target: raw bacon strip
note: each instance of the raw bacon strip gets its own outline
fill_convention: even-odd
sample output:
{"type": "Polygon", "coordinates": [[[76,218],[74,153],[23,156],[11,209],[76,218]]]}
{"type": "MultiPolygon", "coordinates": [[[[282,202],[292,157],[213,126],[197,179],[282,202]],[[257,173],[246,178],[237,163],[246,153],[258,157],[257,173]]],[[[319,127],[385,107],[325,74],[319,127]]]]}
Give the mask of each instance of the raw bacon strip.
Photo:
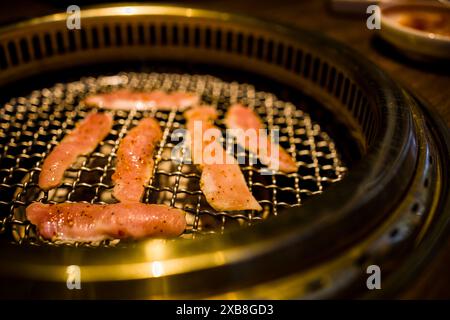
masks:
{"type": "Polygon", "coordinates": [[[44,161],[39,178],[39,186],[44,190],[48,190],[56,187],[61,184],[65,170],[69,168],[76,160],[79,155],[91,153],[95,149],[99,142],[103,140],[111,130],[113,122],[112,116],[106,113],[90,113],[84,120],[77,124],[74,130],[64,137],[60,144],[53,149],[44,161]]]}
{"type": "Polygon", "coordinates": [[[274,170],[278,170],[287,173],[297,172],[298,169],[295,161],[281,146],[273,144],[267,134],[261,134],[261,130],[265,133],[265,127],[261,119],[251,109],[239,104],[235,104],[230,107],[225,116],[225,123],[228,129],[240,129],[244,131],[251,130],[255,132],[259,142],[257,143],[245,141],[245,135],[241,135],[237,136],[238,142],[248,150],[258,156],[258,157],[263,164],[274,170]],[[274,148],[278,148],[278,156],[272,158],[272,151],[274,148]],[[264,149],[260,147],[264,145],[264,149]]]}
{"type": "Polygon", "coordinates": [[[150,92],[135,92],[125,89],[121,89],[110,93],[99,94],[87,97],[85,100],[86,105],[107,109],[116,110],[148,110],[152,109],[167,110],[178,109],[183,110],[190,106],[198,104],[199,100],[198,94],[179,92],[167,93],[159,90],[150,92]]]}
{"type": "Polygon", "coordinates": [[[189,110],[184,113],[187,120],[187,128],[190,134],[191,140],[191,153],[194,163],[199,165],[202,171],[200,183],[200,187],[209,204],[217,211],[263,210],[248,188],[240,167],[235,158],[227,154],[218,141],[220,134],[220,130],[214,126],[214,120],[217,116],[216,110],[213,107],[201,106],[189,110]],[[211,129],[213,134],[211,138],[203,135],[207,129],[211,129]],[[201,130],[196,126],[201,125],[201,130]],[[207,151],[212,149],[212,153],[207,151]]]}
{"type": "Polygon", "coordinates": [[[128,204],[119,203],[106,205],[77,203],[45,204],[35,202],[27,207],[26,214],[31,223],[37,226],[38,232],[43,238],[51,240],[78,241],[86,242],[91,241],[99,241],[107,239],[118,239],[129,238],[138,239],[148,237],[169,238],[179,236],[184,230],[186,226],[185,212],[179,209],[163,205],[138,203],[128,204]]]}
{"type": "Polygon", "coordinates": [[[117,159],[116,170],[112,177],[112,179],[115,184],[113,191],[113,196],[118,200],[122,202],[139,202],[144,194],[145,189],[144,185],[148,182],[152,174],[154,165],[153,154],[155,147],[162,137],[162,132],[158,123],[154,118],[145,118],[139,122],[137,126],[130,130],[120,144],[117,153],[117,159]]]}
{"type": "Polygon", "coordinates": [[[189,107],[197,105],[200,103],[200,97],[196,94],[192,93],[178,92],[172,92],[170,95],[171,99],[173,99],[173,100],[180,110],[184,110],[189,107]]]}

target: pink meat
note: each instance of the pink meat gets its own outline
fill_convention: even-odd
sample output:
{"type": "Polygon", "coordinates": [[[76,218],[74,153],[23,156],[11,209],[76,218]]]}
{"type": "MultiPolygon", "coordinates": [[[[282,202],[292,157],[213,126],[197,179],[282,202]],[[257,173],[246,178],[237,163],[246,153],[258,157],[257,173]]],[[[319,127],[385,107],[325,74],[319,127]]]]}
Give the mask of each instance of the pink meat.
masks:
{"type": "Polygon", "coordinates": [[[44,160],[39,178],[39,186],[44,190],[48,190],[56,187],[61,184],[65,170],[69,168],[76,160],[78,156],[90,153],[95,150],[99,142],[105,138],[111,130],[113,122],[112,116],[106,113],[91,113],[82,121],[76,125],[75,129],[65,136],[59,145],[56,146],[44,160]]]}
{"type": "Polygon", "coordinates": [[[187,128],[191,137],[191,153],[194,163],[199,165],[201,172],[200,187],[207,201],[215,210],[219,211],[262,210],[261,206],[253,196],[248,187],[239,165],[234,157],[228,155],[218,141],[220,134],[220,130],[214,126],[214,121],[217,117],[216,111],[213,107],[201,106],[189,110],[184,113],[187,120],[187,128]],[[211,129],[215,132],[210,139],[203,135],[207,129],[211,129]],[[195,122],[202,124],[201,130],[196,130],[195,122]],[[210,153],[206,150],[208,149],[213,151],[210,153]]]}
{"type": "Polygon", "coordinates": [[[117,153],[117,157],[116,170],[112,177],[114,183],[113,196],[118,200],[122,202],[138,202],[141,200],[145,190],[145,185],[150,179],[152,175],[154,164],[153,155],[155,147],[162,137],[162,132],[158,123],[154,118],[145,118],[139,122],[137,126],[130,130],[120,144],[117,153]]]}
{"type": "Polygon", "coordinates": [[[86,242],[91,241],[99,241],[107,239],[119,239],[130,238],[137,239],[149,237],[164,238],[176,237],[183,233],[186,226],[185,211],[164,205],[136,203],[123,204],[123,203],[101,205],[97,204],[73,203],[51,204],[44,204],[36,202],[26,207],[26,214],[29,221],[37,227],[39,233],[43,238],[51,240],[78,241],[86,242]]]}
{"type": "Polygon", "coordinates": [[[115,110],[148,110],[152,109],[167,110],[177,109],[182,110],[190,106],[198,104],[199,100],[198,95],[192,93],[178,92],[168,93],[159,90],[148,92],[136,92],[125,89],[121,89],[110,93],[104,93],[90,96],[85,99],[85,103],[90,106],[100,107],[101,108],[115,110]]]}
{"type": "Polygon", "coordinates": [[[245,139],[244,135],[237,136],[238,142],[248,150],[258,156],[258,157],[262,163],[272,169],[276,169],[288,173],[297,172],[298,169],[295,160],[282,147],[271,142],[267,134],[261,134],[260,130],[265,128],[264,124],[257,114],[254,113],[251,109],[239,104],[235,104],[230,107],[225,116],[225,123],[228,129],[240,129],[244,131],[250,130],[254,130],[259,143],[253,143],[245,139]],[[274,148],[278,148],[278,157],[272,157],[274,148]]]}

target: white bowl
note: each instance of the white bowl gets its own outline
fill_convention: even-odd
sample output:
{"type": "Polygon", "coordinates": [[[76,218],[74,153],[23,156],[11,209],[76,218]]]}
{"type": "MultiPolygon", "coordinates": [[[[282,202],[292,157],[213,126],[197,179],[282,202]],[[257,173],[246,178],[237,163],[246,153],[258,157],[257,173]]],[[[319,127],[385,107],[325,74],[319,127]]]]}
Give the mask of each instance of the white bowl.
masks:
{"type": "Polygon", "coordinates": [[[400,20],[408,15],[411,17],[416,17],[419,15],[428,14],[429,17],[433,16],[437,17],[441,16],[445,19],[445,23],[450,24],[450,6],[435,2],[425,1],[427,2],[419,2],[399,4],[387,4],[381,5],[381,26],[380,35],[386,40],[407,53],[422,56],[443,59],[450,59],[450,35],[429,30],[422,30],[402,24],[400,20]]]}

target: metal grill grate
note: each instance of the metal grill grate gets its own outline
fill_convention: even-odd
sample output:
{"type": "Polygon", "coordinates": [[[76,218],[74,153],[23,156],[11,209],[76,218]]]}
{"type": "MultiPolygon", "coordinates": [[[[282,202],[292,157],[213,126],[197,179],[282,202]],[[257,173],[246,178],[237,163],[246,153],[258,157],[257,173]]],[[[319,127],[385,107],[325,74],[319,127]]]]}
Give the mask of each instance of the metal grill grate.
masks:
{"type": "Polygon", "coordinates": [[[271,93],[256,91],[252,85],[224,82],[212,76],[153,73],[123,73],[112,77],[85,78],[68,84],[57,84],[53,87],[33,92],[27,97],[14,98],[0,109],[0,232],[13,231],[15,241],[39,243],[44,241],[36,238],[33,226],[25,219],[24,208],[34,200],[49,203],[72,202],[105,203],[115,202],[111,195],[113,185],[111,179],[115,166],[116,151],[121,140],[142,117],[153,116],[159,120],[164,136],[156,152],[155,171],[153,177],[146,187],[144,202],[153,203],[163,203],[186,210],[188,226],[183,238],[194,238],[201,234],[219,233],[229,228],[251,224],[281,213],[283,208],[301,205],[305,199],[320,193],[330,184],[340,180],[347,170],[341,161],[332,140],[307,114],[290,103],[280,101],[271,93]],[[206,202],[199,188],[200,175],[195,166],[171,161],[171,150],[178,142],[173,139],[172,131],[185,126],[182,112],[142,111],[114,111],[114,128],[92,154],[82,157],[66,172],[63,185],[46,193],[40,190],[37,184],[41,163],[48,153],[91,109],[79,102],[89,94],[114,90],[123,87],[139,90],[176,90],[197,92],[202,98],[203,102],[217,106],[219,113],[218,126],[224,128],[222,120],[227,107],[234,102],[239,101],[255,109],[270,128],[280,128],[280,143],[298,160],[299,172],[292,174],[261,175],[261,168],[256,165],[241,166],[253,194],[264,208],[263,212],[215,212],[206,202]]]}

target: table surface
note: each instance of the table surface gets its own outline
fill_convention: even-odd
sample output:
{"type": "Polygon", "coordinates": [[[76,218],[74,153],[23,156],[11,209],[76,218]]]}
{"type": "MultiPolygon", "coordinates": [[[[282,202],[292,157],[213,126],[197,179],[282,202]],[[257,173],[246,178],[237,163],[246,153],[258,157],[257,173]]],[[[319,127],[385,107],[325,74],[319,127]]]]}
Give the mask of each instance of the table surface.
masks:
{"type": "MultiPolygon", "coordinates": [[[[367,29],[366,24],[367,15],[352,16],[337,14],[328,9],[326,1],[314,0],[299,0],[295,1],[277,0],[217,0],[213,1],[199,0],[192,0],[178,3],[199,7],[229,11],[244,14],[257,16],[294,25],[303,28],[322,32],[329,36],[341,41],[358,51],[384,70],[396,80],[429,103],[431,110],[439,115],[450,127],[450,65],[433,65],[421,62],[413,62],[401,56],[384,43],[378,40],[375,35],[375,31],[367,29]]],[[[444,298],[450,298],[450,274],[447,269],[450,262],[450,240],[444,249],[425,270],[418,280],[415,286],[409,290],[405,297],[431,298],[435,297],[444,298]]],[[[29,0],[17,1],[13,3],[20,3],[20,10],[13,10],[15,5],[5,1],[0,4],[0,24],[65,10],[64,7],[73,3],[69,1],[33,1],[29,0]]],[[[72,1],[80,4],[82,10],[83,5],[93,1],[72,1]]]]}

